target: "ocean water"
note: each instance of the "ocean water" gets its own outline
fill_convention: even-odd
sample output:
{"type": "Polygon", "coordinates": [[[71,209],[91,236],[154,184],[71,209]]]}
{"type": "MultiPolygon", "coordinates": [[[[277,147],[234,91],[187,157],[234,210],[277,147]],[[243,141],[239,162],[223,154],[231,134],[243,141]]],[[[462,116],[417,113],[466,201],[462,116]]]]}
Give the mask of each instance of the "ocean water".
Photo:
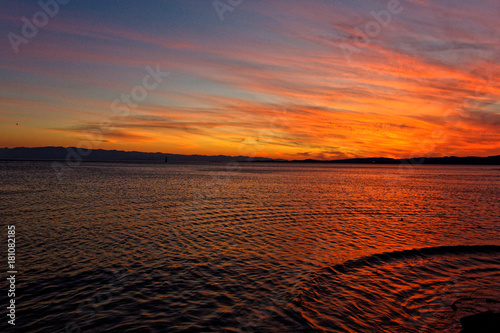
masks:
{"type": "MultiPolygon", "coordinates": [[[[262,163],[190,165],[87,163],[70,168],[59,178],[49,162],[1,162],[0,167],[0,205],[5,242],[8,225],[16,225],[16,287],[16,329],[20,332],[436,332],[460,332],[459,317],[488,309],[499,310],[500,290],[500,168],[493,166],[411,166],[266,164],[262,163]]],[[[0,327],[6,327],[7,283],[2,279],[1,303],[4,315],[0,327]]]]}

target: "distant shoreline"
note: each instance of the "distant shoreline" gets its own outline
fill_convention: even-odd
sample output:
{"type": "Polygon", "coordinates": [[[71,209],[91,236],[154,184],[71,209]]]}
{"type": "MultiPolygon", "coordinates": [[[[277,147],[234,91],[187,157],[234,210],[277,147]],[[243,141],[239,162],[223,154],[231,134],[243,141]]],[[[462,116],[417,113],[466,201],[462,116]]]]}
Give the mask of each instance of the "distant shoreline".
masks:
{"type": "Polygon", "coordinates": [[[103,149],[86,151],[73,147],[41,147],[31,148],[20,147],[16,148],[0,148],[0,161],[64,162],[81,163],[95,162],[108,163],[130,163],[157,164],[227,163],[231,162],[240,163],[281,163],[288,164],[292,163],[307,164],[353,164],[386,165],[500,165],[500,156],[478,157],[473,156],[463,157],[422,157],[411,159],[397,159],[380,157],[368,158],[359,158],[336,160],[318,160],[314,159],[296,160],[288,160],[257,157],[219,155],[215,156],[205,155],[187,155],[158,153],[149,153],[133,151],[101,150],[103,149]]]}
{"type": "MultiPolygon", "coordinates": [[[[419,165],[500,165],[500,156],[493,156],[489,157],[453,157],[431,158],[426,158],[424,157],[412,159],[400,159],[378,158],[347,159],[341,160],[317,160],[311,159],[303,160],[281,161],[274,161],[277,163],[290,163],[313,164],[353,164],[396,165],[400,164],[419,165]]],[[[268,161],[265,161],[254,160],[256,161],[249,161],[249,163],[264,163],[268,161]]]]}

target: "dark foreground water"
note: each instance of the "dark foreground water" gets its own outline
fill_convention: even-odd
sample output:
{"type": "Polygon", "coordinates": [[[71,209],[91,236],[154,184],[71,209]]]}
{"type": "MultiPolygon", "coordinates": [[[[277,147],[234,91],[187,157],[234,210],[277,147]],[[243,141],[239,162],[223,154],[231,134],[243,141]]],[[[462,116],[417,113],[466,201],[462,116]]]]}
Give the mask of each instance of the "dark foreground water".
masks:
{"type": "MultiPolygon", "coordinates": [[[[378,166],[246,164],[234,165],[179,165],[85,164],[68,169],[60,180],[50,163],[0,162],[0,203],[4,243],[8,225],[16,225],[17,257],[16,328],[18,332],[441,332],[459,332],[459,317],[488,309],[498,310],[500,294],[500,171],[498,167],[420,166],[416,167],[378,166]]],[[[2,319],[0,327],[7,328],[7,283],[3,277],[1,294],[2,319]]]]}

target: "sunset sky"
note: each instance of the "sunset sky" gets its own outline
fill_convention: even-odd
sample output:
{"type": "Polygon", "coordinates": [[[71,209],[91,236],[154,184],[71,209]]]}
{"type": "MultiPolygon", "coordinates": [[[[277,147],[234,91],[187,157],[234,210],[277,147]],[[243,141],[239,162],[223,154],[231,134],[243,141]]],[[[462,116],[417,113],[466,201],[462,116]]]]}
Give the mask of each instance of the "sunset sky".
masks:
{"type": "Polygon", "coordinates": [[[228,155],[252,155],[291,159],[315,158],[328,159],[357,157],[476,156],[500,155],[500,2],[496,0],[405,0],[401,1],[347,0],[245,0],[195,1],[59,0],[57,11],[53,5],[47,7],[52,16],[44,13],[37,1],[2,1],[0,12],[0,147],[78,146],[94,149],[112,149],[185,154],[228,155]],[[34,21],[40,25],[36,33],[27,28],[34,21]],[[149,72],[163,72],[155,79],[149,72]]]}

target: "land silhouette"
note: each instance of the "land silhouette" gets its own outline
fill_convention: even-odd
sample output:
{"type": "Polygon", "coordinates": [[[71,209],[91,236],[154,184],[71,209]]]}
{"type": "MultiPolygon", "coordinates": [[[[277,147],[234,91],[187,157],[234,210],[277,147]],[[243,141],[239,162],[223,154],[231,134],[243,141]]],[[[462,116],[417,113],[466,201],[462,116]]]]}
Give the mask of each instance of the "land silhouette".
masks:
{"type": "Polygon", "coordinates": [[[399,164],[403,163],[422,164],[465,165],[500,165],[500,155],[485,157],[477,157],[473,156],[461,157],[452,156],[444,157],[419,157],[411,159],[399,159],[380,157],[331,160],[303,159],[305,160],[289,160],[260,157],[215,155],[189,155],[161,153],[157,152],[153,153],[133,151],[105,150],[101,149],[89,150],[81,150],[74,147],[37,147],[33,148],[21,147],[15,148],[0,148],[0,160],[7,161],[52,161],[77,160],[83,162],[126,162],[159,163],[197,163],[228,162],[232,161],[254,163],[264,162],[287,163],[334,163],[357,164],[399,164]]]}

